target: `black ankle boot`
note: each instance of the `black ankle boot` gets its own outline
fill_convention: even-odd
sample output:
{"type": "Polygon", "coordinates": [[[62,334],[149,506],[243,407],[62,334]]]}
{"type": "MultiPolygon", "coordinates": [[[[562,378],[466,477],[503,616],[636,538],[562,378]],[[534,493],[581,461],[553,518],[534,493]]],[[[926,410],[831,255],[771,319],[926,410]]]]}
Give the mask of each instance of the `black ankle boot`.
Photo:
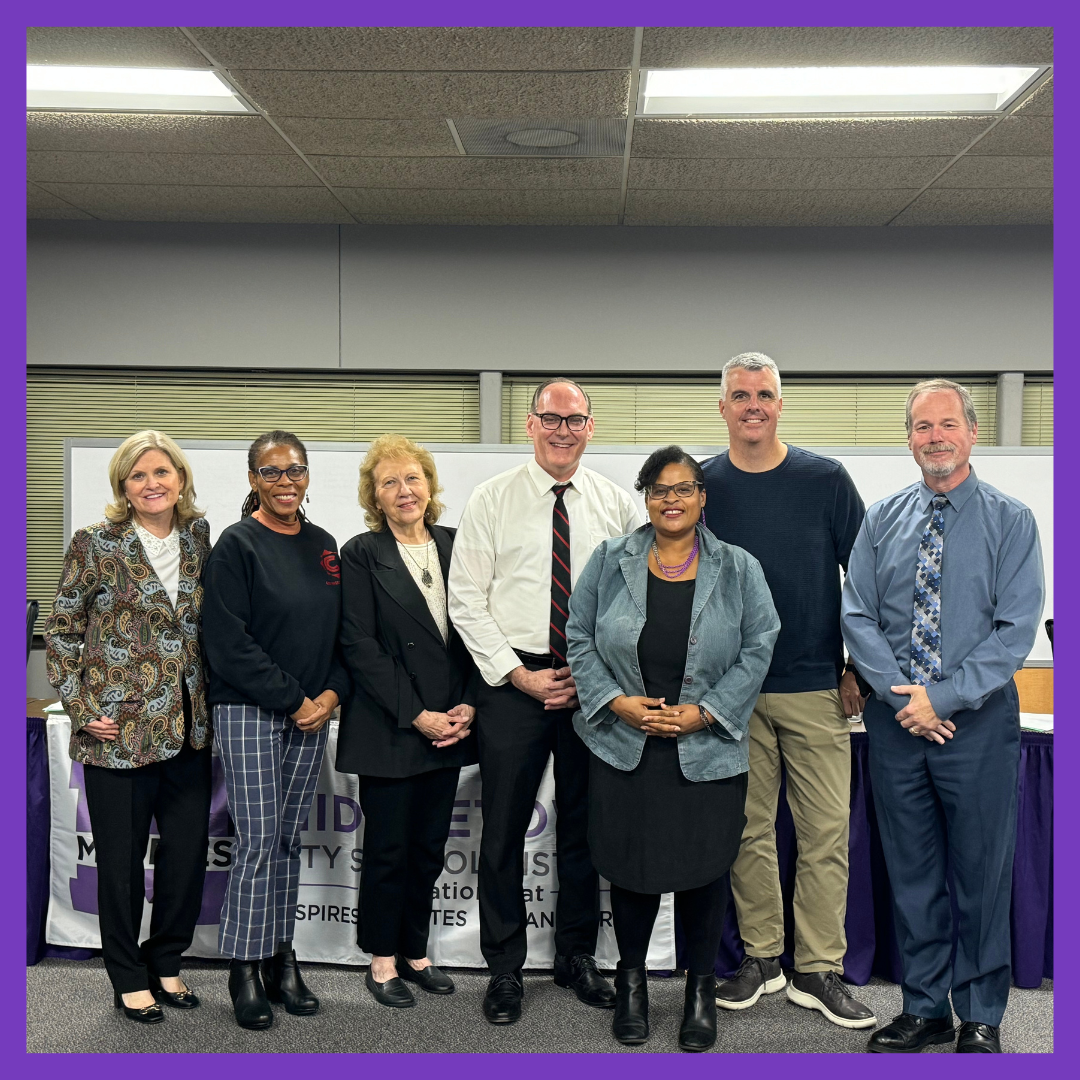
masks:
{"type": "Polygon", "coordinates": [[[258,1030],[269,1028],[273,1021],[273,1012],[261,981],[259,972],[260,962],[256,960],[248,961],[233,959],[230,964],[228,987],[234,1006],[235,1017],[238,1025],[245,1029],[258,1030]]]}
{"type": "Polygon", "coordinates": [[[277,952],[274,956],[262,961],[262,976],[267,996],[270,1001],[284,1004],[286,1011],[294,1015],[313,1015],[319,1010],[319,1000],[307,987],[300,973],[294,949],[289,948],[277,952]]]}
{"type": "Polygon", "coordinates": [[[616,1041],[626,1045],[640,1045],[649,1039],[648,1010],[648,994],[645,967],[624,969],[617,968],[615,974],[615,1009],[612,1024],[612,1034],[616,1041]]]}
{"type": "Polygon", "coordinates": [[[716,1006],[715,1002],[716,986],[714,975],[696,975],[688,973],[686,979],[684,1016],[679,1035],[679,1045],[681,1049],[692,1052],[700,1052],[708,1049],[716,1042],[716,1006]]]}

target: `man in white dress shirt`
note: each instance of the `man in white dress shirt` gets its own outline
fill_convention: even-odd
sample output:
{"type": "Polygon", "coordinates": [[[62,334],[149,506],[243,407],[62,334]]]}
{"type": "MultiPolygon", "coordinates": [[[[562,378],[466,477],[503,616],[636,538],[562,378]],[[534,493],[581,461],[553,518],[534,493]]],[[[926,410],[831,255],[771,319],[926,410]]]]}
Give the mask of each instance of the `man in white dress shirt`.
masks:
{"type": "Polygon", "coordinates": [[[626,491],[579,463],[595,427],[587,394],[573,381],[556,377],[541,384],[534,394],[526,428],[534,444],[534,458],[477,486],[461,516],[449,576],[448,605],[450,617],[474,658],[484,680],[477,699],[477,729],[484,818],[478,877],[481,947],[491,975],[482,1010],[491,1023],[512,1023],[520,1017],[523,992],[521,970],[526,958],[526,912],[522,889],[524,845],[539,785],[550,754],[554,753],[558,892],[555,919],[555,983],[574,989],[580,1001],[599,1008],[613,1007],[614,991],[597,971],[594,958],[599,920],[598,880],[587,845],[588,751],[572,727],[577,700],[574,683],[565,660],[565,624],[568,595],[593,551],[602,540],[632,531],[642,523],[642,511],[626,491]]]}

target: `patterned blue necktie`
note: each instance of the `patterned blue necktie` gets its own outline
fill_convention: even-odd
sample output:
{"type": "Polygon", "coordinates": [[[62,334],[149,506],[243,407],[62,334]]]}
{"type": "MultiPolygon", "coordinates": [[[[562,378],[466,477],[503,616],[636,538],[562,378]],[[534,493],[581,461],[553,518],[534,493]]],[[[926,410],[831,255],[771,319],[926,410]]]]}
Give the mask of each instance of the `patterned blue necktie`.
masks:
{"type": "Polygon", "coordinates": [[[943,509],[948,503],[947,496],[939,495],[932,500],[932,514],[920,543],[915,583],[913,628],[911,638],[910,678],[914,685],[929,685],[942,680],[940,624],[941,602],[941,576],[944,520],[943,509]]]}

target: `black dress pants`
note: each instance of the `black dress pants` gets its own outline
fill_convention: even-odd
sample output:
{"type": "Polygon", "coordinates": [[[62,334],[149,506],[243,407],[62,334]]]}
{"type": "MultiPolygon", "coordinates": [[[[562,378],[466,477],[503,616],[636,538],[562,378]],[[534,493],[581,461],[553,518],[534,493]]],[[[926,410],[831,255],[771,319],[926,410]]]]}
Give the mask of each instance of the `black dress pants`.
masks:
{"type": "Polygon", "coordinates": [[[589,750],[573,729],[571,709],[545,711],[543,704],[509,684],[495,687],[482,683],[478,692],[477,715],[478,752],[482,783],[483,827],[480,850],[478,884],[481,949],[492,976],[523,967],[527,951],[526,905],[522,894],[525,838],[532,817],[536,796],[549,756],[553,752],[557,810],[556,823],[557,870],[559,890],[556,904],[554,941],[557,954],[569,956],[595,953],[599,921],[598,875],[592,864],[587,837],[589,750]]]}
{"type": "Polygon", "coordinates": [[[181,752],[169,760],[126,770],[84,765],[85,791],[94,839],[98,882],[98,909],[104,965],[115,990],[122,994],[148,989],[148,971],[161,978],[179,975],[182,954],[190,947],[201,906],[208,847],[212,752],[209,746],[195,751],[186,740],[181,752]],[[152,819],[156,819],[160,837],[155,854],[152,914],[149,938],[139,947],[144,897],[144,862],[152,819]]]}
{"type": "Polygon", "coordinates": [[[392,956],[398,953],[408,959],[420,960],[426,956],[434,887],[444,865],[444,849],[449,832],[460,769],[454,766],[399,779],[359,775],[359,800],[365,820],[363,866],[360,889],[357,943],[362,950],[373,955],[392,956]]]}
{"type": "MultiPolygon", "coordinates": [[[[693,975],[708,975],[714,972],[729,895],[727,874],[699,888],[675,893],[675,903],[686,941],[686,970],[693,975]]],[[[649,942],[661,898],[661,894],[641,894],[624,889],[612,883],[610,895],[614,930],[620,953],[619,969],[644,967],[649,942]]]]}

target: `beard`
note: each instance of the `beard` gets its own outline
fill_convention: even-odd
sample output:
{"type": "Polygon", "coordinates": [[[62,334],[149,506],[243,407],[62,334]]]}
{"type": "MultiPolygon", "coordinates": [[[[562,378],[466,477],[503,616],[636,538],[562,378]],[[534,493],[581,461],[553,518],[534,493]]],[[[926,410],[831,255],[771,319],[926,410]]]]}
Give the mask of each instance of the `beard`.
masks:
{"type": "Polygon", "coordinates": [[[944,451],[955,453],[957,448],[950,444],[930,444],[920,451],[920,462],[922,470],[929,475],[939,478],[948,476],[955,470],[958,464],[955,459],[949,462],[933,462],[927,460],[926,454],[944,451]]]}

